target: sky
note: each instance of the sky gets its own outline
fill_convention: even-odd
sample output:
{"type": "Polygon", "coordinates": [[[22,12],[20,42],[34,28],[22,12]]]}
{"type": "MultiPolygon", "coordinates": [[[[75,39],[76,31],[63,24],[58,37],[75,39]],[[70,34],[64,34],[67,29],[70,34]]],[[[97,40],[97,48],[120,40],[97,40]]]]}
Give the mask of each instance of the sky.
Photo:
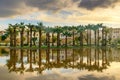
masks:
{"type": "Polygon", "coordinates": [[[103,25],[110,27],[120,27],[120,0],[0,0],[0,30],[3,30],[7,28],[9,23],[13,24],[23,22],[28,23],[37,24],[37,22],[44,22],[42,23],[46,26],[54,26],[75,25],[83,25],[92,24],[103,23],[103,25]]]}

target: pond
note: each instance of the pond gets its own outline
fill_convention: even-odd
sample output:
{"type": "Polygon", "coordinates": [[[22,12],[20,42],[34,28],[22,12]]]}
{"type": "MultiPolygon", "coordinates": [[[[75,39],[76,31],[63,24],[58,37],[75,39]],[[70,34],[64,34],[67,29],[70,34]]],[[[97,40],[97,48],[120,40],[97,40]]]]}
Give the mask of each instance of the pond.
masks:
{"type": "Polygon", "coordinates": [[[120,49],[115,48],[111,48],[105,47],[107,48],[72,48],[66,49],[68,48],[56,49],[14,49],[4,48],[0,48],[0,80],[120,80],[120,57],[120,49]]]}

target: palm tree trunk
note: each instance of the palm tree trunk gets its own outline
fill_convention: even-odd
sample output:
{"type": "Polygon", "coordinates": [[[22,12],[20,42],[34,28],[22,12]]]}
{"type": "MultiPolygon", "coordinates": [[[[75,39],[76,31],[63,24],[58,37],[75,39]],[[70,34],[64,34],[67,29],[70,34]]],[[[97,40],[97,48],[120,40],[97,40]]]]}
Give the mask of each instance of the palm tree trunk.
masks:
{"type": "Polygon", "coordinates": [[[16,47],[16,28],[14,28],[14,47],[16,47]]]}
{"type": "Polygon", "coordinates": [[[27,31],[27,45],[29,45],[29,31],[27,31]]]}
{"type": "Polygon", "coordinates": [[[41,46],[41,39],[42,41],[41,37],[42,33],[41,34],[41,29],[39,29],[39,49],[41,46]]]}
{"type": "Polygon", "coordinates": [[[87,30],[87,47],[89,43],[89,37],[88,28],[87,30]]]}
{"type": "Polygon", "coordinates": [[[104,44],[104,30],[102,28],[102,47],[104,44]]]}
{"type": "Polygon", "coordinates": [[[32,28],[30,28],[30,47],[32,47],[32,28]]]}
{"type": "Polygon", "coordinates": [[[91,45],[91,29],[90,31],[90,47],[91,45]]]}
{"type": "Polygon", "coordinates": [[[34,36],[33,45],[36,46],[36,44],[35,41],[36,43],[35,37],[36,39],[35,34],[36,36],[36,31],[34,31],[33,36],[34,36]]]}
{"type": "Polygon", "coordinates": [[[97,37],[98,41],[97,39],[98,43],[98,47],[99,45],[99,28],[98,31],[98,39],[97,37]]]}
{"type": "Polygon", "coordinates": [[[84,33],[80,32],[80,46],[83,46],[83,34],[84,33]]]}
{"type": "Polygon", "coordinates": [[[73,30],[73,46],[75,46],[75,40],[74,35],[75,35],[73,30]]]}
{"type": "Polygon", "coordinates": [[[52,33],[52,46],[54,46],[54,33],[52,33]]]}
{"type": "Polygon", "coordinates": [[[94,33],[95,37],[95,47],[96,45],[96,29],[94,33]]]}
{"type": "Polygon", "coordinates": [[[50,48],[50,36],[49,31],[47,35],[48,37],[48,48],[50,48]]]}
{"type": "Polygon", "coordinates": [[[20,34],[21,43],[21,47],[23,47],[23,28],[22,31],[20,32],[21,36],[20,34]]]}
{"type": "Polygon", "coordinates": [[[105,32],[105,47],[107,44],[107,32],[105,32]]]}
{"type": "Polygon", "coordinates": [[[13,45],[13,35],[12,37],[13,33],[10,29],[10,47],[14,46],[13,45]]]}
{"type": "Polygon", "coordinates": [[[66,35],[65,41],[65,45],[67,48],[67,37],[66,35]]]}
{"type": "Polygon", "coordinates": [[[60,41],[59,36],[60,38],[60,33],[57,33],[57,47],[61,46],[60,45],[60,41]]]}

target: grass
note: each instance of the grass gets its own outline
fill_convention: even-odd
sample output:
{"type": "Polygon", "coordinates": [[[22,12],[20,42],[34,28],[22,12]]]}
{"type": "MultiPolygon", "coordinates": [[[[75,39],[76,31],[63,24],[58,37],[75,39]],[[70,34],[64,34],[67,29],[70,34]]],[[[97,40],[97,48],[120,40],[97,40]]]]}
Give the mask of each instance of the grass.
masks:
{"type": "MultiPolygon", "coordinates": [[[[57,49],[68,48],[101,48],[110,47],[114,47],[112,46],[89,46],[83,45],[85,46],[67,46],[69,47],[61,46],[60,47],[54,46],[50,46],[49,48],[53,49],[57,49]]],[[[10,47],[8,48],[15,49],[39,49],[39,47],[38,46],[34,46],[30,47],[31,46],[26,46],[20,47],[22,46],[17,46],[15,47],[10,47]]],[[[41,46],[41,49],[46,49],[49,47],[46,46],[41,46]]],[[[120,47],[120,46],[116,46],[119,47],[120,47]]]]}

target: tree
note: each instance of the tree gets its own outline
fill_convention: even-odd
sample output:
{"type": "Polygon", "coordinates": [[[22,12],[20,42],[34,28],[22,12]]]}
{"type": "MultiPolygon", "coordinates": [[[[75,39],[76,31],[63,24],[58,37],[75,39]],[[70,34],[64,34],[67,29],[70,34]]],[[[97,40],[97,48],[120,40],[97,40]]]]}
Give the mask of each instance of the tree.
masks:
{"type": "Polygon", "coordinates": [[[97,24],[98,28],[99,26],[97,33],[98,34],[97,38],[98,42],[98,46],[99,46],[100,38],[99,33],[99,29],[102,28],[103,28],[102,23],[101,24],[97,24]]]}
{"type": "Polygon", "coordinates": [[[68,28],[70,29],[68,30],[72,31],[72,45],[75,46],[75,36],[77,28],[74,26],[68,28]]]}
{"type": "Polygon", "coordinates": [[[36,30],[37,26],[35,25],[33,25],[33,31],[32,29],[33,33],[33,35],[32,42],[33,40],[33,45],[36,46],[36,42],[37,38],[36,36],[37,28],[36,30]]]}
{"type": "Polygon", "coordinates": [[[9,24],[9,26],[7,30],[10,36],[10,47],[14,46],[13,45],[13,35],[12,37],[13,33],[13,29],[12,24],[9,24]]]}
{"type": "Polygon", "coordinates": [[[78,26],[77,27],[77,33],[81,34],[80,35],[79,37],[80,45],[81,46],[83,46],[83,31],[85,31],[85,27],[81,25],[80,25],[78,26]]]}
{"type": "Polygon", "coordinates": [[[25,27],[24,23],[22,22],[19,24],[18,24],[20,32],[20,43],[22,48],[23,46],[24,42],[23,44],[23,38],[25,27]]]}
{"type": "Polygon", "coordinates": [[[30,47],[32,47],[32,35],[33,25],[29,23],[27,26],[29,28],[30,32],[30,47]]]}
{"type": "Polygon", "coordinates": [[[13,28],[13,32],[14,36],[13,34],[14,38],[14,42],[13,40],[14,46],[15,48],[16,46],[16,36],[17,32],[18,24],[16,24],[12,26],[13,28]]]}
{"type": "Polygon", "coordinates": [[[71,37],[71,34],[69,30],[69,27],[67,26],[63,26],[65,27],[62,27],[63,32],[63,36],[65,36],[65,47],[69,46],[68,45],[67,41],[69,41],[67,39],[70,35],[71,37]]]}
{"type": "Polygon", "coordinates": [[[49,49],[50,46],[50,35],[51,29],[52,28],[48,27],[46,29],[45,27],[46,37],[46,44],[49,49]]]}
{"type": "Polygon", "coordinates": [[[95,43],[94,43],[96,47],[96,40],[97,40],[96,36],[97,30],[100,28],[96,25],[91,26],[94,28],[92,28],[94,32],[94,37],[95,35],[94,40],[95,38],[95,43]]]}
{"type": "Polygon", "coordinates": [[[42,30],[44,29],[43,23],[42,22],[38,22],[37,25],[38,23],[37,28],[39,32],[39,49],[41,46],[42,41],[41,43],[42,37],[41,38],[42,34],[42,30]]]}
{"type": "Polygon", "coordinates": [[[55,26],[55,33],[57,33],[57,47],[61,46],[60,45],[60,33],[62,33],[62,28],[57,26],[56,28],[55,26]]]}

